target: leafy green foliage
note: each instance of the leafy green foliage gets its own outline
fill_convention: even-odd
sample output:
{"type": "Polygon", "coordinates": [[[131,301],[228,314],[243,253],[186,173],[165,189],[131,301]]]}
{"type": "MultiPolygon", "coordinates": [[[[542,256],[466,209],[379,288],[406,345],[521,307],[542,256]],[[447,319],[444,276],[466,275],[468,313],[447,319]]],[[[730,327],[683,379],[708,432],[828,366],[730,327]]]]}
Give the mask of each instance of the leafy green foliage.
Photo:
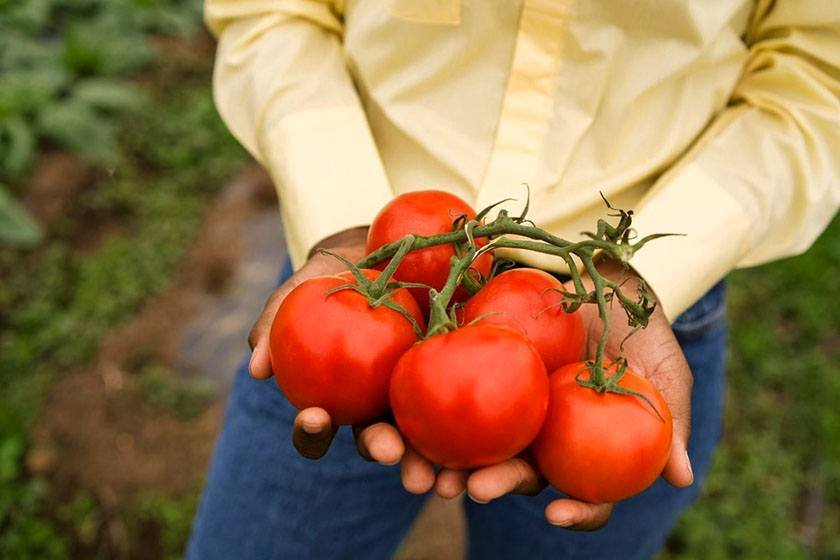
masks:
{"type": "Polygon", "coordinates": [[[19,466],[24,452],[24,443],[20,437],[5,437],[0,440],[0,558],[61,560],[66,557],[66,544],[50,522],[39,515],[42,503],[45,497],[46,487],[43,481],[25,478],[19,466]]]}
{"type": "MultiPolygon", "coordinates": [[[[243,163],[243,152],[229,136],[215,113],[209,90],[209,60],[200,65],[171,54],[159,58],[152,33],[185,34],[201,28],[199,0],[0,0],[0,167],[0,175],[15,193],[21,193],[27,181],[22,180],[45,142],[74,151],[100,167],[95,183],[74,200],[70,212],[47,226],[41,245],[24,251],[0,241],[0,443],[0,558],[66,558],[74,551],[88,548],[101,522],[101,513],[92,498],[83,496],[59,509],[49,507],[45,481],[28,476],[24,464],[29,442],[29,432],[42,395],[55,375],[88,362],[104,334],[138,308],[148,296],[165,288],[193,236],[215,187],[243,163]],[[141,83],[137,72],[152,66],[157,71],[141,83]]],[[[8,195],[0,199],[0,234],[25,242],[34,236],[29,221],[8,195]]],[[[149,393],[164,405],[173,401],[196,411],[201,405],[202,389],[148,384],[149,393]]],[[[160,528],[167,552],[182,545],[190,505],[165,507],[168,517],[154,521],[181,525],[160,528]]]]}
{"type": "Polygon", "coordinates": [[[180,381],[175,378],[171,371],[164,367],[152,364],[141,371],[138,380],[140,391],[146,401],[152,405],[168,411],[182,420],[189,420],[201,413],[217,394],[216,386],[213,382],[206,380],[180,381]]]}
{"type": "Polygon", "coordinates": [[[38,243],[42,237],[41,228],[29,216],[27,212],[13,199],[2,184],[0,184],[0,244],[6,244],[19,247],[29,247],[38,243]]]}
{"type": "Polygon", "coordinates": [[[103,515],[99,505],[92,495],[85,491],[80,491],[72,501],[59,507],[58,512],[58,519],[72,528],[73,538],[78,545],[89,548],[94,546],[99,531],[103,523],[103,515]]]}
{"type": "Polygon", "coordinates": [[[139,496],[126,515],[130,538],[137,547],[154,543],[157,549],[156,556],[165,560],[177,560],[182,558],[198,503],[199,484],[195,490],[183,496],[173,497],[154,492],[149,492],[139,496]]]}
{"type": "Polygon", "coordinates": [[[28,0],[20,2],[0,2],[0,116],[0,177],[10,181],[19,178],[33,162],[40,142],[48,141],[75,152],[96,164],[112,163],[116,150],[114,117],[138,111],[142,106],[142,95],[137,86],[125,80],[128,75],[155,61],[156,52],[148,37],[150,32],[184,34],[195,31],[200,22],[200,3],[195,1],[153,0],[28,0]]]}

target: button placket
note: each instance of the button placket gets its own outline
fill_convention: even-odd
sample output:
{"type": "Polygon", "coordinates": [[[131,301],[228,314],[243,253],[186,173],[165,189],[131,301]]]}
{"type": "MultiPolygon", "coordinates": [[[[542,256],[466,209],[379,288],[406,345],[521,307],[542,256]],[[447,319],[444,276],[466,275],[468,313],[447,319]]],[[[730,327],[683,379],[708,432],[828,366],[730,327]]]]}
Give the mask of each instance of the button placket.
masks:
{"type": "Polygon", "coordinates": [[[482,207],[508,196],[512,188],[524,182],[537,189],[539,162],[547,135],[558,85],[558,70],[562,47],[563,29],[568,15],[568,3],[554,0],[525,0],[523,7],[510,74],[506,88],[490,158],[477,195],[477,206],[482,207]]]}

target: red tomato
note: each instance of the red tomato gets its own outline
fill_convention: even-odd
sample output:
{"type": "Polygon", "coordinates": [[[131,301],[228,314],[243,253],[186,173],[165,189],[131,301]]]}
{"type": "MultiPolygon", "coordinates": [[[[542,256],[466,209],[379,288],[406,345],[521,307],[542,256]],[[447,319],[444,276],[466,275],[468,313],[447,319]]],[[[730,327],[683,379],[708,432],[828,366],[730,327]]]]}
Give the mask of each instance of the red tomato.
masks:
{"type": "Polygon", "coordinates": [[[654,405],[663,418],[659,418],[650,405],[637,396],[613,393],[599,393],[576,383],[575,376],[582,371],[581,379],[588,379],[590,374],[582,362],[567,365],[550,375],[550,396],[548,413],[541,431],[532,446],[533,455],[542,474],[555,488],[571,497],[592,503],[614,502],[638,494],[651,485],[662,472],[670,452],[672,436],[672,419],[668,406],[659,391],[646,379],[627,371],[618,385],[645,395],[654,405]]]}
{"type": "MultiPolygon", "coordinates": [[[[327,295],[327,290],[348,283],[355,283],[351,274],[347,272],[336,276],[326,276],[309,279],[295,288],[282,303],[274,319],[270,332],[270,361],[277,383],[290,402],[299,409],[316,406],[326,409],[335,424],[353,424],[373,419],[388,411],[388,385],[392,370],[398,359],[418,340],[410,322],[400,313],[383,306],[372,309],[366,298],[353,290],[343,290],[327,295]]],[[[419,308],[407,289],[397,289],[392,299],[415,317],[422,328],[425,324],[419,308]]],[[[379,275],[379,271],[365,270],[365,275],[373,281],[379,275]]]]}
{"type": "Polygon", "coordinates": [[[491,325],[474,325],[432,337],[414,346],[398,362],[391,379],[390,396],[393,414],[401,432],[416,450],[434,463],[453,469],[469,469],[501,462],[521,452],[537,435],[544,418],[548,401],[548,380],[545,368],[536,350],[520,333],[510,328],[491,325]]]}
{"type": "MultiPolygon", "coordinates": [[[[436,190],[424,190],[405,193],[396,197],[383,208],[375,218],[369,230],[366,249],[370,253],[382,246],[399,240],[410,234],[428,236],[452,231],[454,222],[458,216],[465,215],[469,218],[474,218],[476,213],[465,201],[447,192],[436,190]]],[[[449,275],[451,258],[456,254],[452,245],[442,245],[411,252],[404,258],[393,277],[401,281],[422,283],[441,291],[449,275]]],[[[492,264],[492,254],[483,254],[471,268],[485,276],[489,275],[492,264]]],[[[412,288],[412,293],[426,316],[429,310],[428,292],[424,289],[412,288]]],[[[462,301],[470,295],[463,288],[459,288],[452,301],[462,301]]],[[[387,262],[379,266],[383,269],[387,262]]]]}
{"type": "Polygon", "coordinates": [[[462,316],[465,324],[482,317],[481,324],[501,324],[515,328],[523,332],[535,346],[549,371],[553,371],[565,364],[581,360],[583,356],[584,336],[583,322],[578,312],[568,314],[562,308],[563,295],[553,290],[564,288],[562,283],[548,273],[537,269],[522,268],[506,271],[493,278],[476,294],[465,303],[462,316]]]}

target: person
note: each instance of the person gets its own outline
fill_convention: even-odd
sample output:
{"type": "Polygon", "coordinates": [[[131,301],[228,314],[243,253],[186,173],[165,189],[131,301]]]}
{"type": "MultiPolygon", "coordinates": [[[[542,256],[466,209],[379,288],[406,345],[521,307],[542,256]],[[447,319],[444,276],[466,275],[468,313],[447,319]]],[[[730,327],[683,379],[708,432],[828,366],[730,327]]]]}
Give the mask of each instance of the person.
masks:
{"type": "MultiPolygon", "coordinates": [[[[723,277],[733,268],[751,266],[805,251],[840,206],[840,4],[834,0],[675,0],[630,2],[551,0],[484,2],[477,0],[206,0],[206,20],[219,41],[214,80],[215,103],[233,135],[269,170],[278,188],[291,264],[251,332],[252,354],[237,376],[188,549],[188,558],[382,558],[392,556],[431,489],[448,499],[465,492],[470,556],[477,558],[645,558],[657,553],[681,511],[695,499],[721,432],[726,330],[723,277]],[[634,209],[637,233],[678,232],[686,235],[651,242],[633,259],[629,282],[644,278],[660,301],[648,328],[632,338],[623,350],[631,365],[661,388],[674,415],[674,443],[662,479],[641,495],[617,504],[587,504],[546,489],[531,464],[521,457],[469,473],[436,469],[404,443],[395,427],[383,422],[337,433],[323,409],[294,410],[271,382],[266,333],[277,306],[304,279],[341,270],[343,265],[312,250],[325,247],[354,261],[364,255],[365,227],[394,194],[431,187],[449,190],[478,208],[522,193],[522,182],[531,186],[531,219],[563,238],[574,239],[603,215],[602,191],[615,206],[634,209]]],[[[563,264],[539,255],[516,255],[522,263],[561,273],[563,264]]],[[[590,309],[584,315],[589,341],[597,339],[599,323],[590,309]]],[[[627,330],[615,329],[609,350],[613,355],[627,330]]],[[[620,274],[620,266],[604,261],[603,274],[620,274]]]]}

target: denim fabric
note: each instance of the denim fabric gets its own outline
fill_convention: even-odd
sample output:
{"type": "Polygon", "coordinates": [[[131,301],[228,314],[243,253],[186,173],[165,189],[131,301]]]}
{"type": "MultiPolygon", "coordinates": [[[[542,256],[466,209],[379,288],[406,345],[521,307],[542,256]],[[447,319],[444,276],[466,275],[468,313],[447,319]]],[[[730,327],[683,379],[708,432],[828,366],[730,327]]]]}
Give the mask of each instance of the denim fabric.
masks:
{"type": "MultiPolygon", "coordinates": [[[[400,487],[399,467],[385,467],[358,459],[350,429],[341,429],[325,458],[315,462],[300,458],[289,441],[295,411],[272,381],[255,381],[247,375],[247,359],[237,373],[223,428],[210,467],[208,481],[197,513],[187,554],[188,560],[245,559],[391,559],[426,498],[409,494],[400,487]]],[[[583,559],[588,558],[648,559],[660,549],[680,512],[694,500],[710,465],[712,454],[721,434],[726,336],[724,283],[718,284],[675,322],[674,329],[695,376],[692,419],[693,431],[689,447],[696,480],[692,488],[677,490],[660,480],[647,491],[618,505],[607,527],[595,533],[575,533],[547,525],[543,512],[547,503],[559,495],[551,488],[536,497],[509,496],[481,506],[466,499],[470,558],[482,559],[541,558],[583,559]]],[[[289,274],[286,266],[281,280],[289,274]]]]}

